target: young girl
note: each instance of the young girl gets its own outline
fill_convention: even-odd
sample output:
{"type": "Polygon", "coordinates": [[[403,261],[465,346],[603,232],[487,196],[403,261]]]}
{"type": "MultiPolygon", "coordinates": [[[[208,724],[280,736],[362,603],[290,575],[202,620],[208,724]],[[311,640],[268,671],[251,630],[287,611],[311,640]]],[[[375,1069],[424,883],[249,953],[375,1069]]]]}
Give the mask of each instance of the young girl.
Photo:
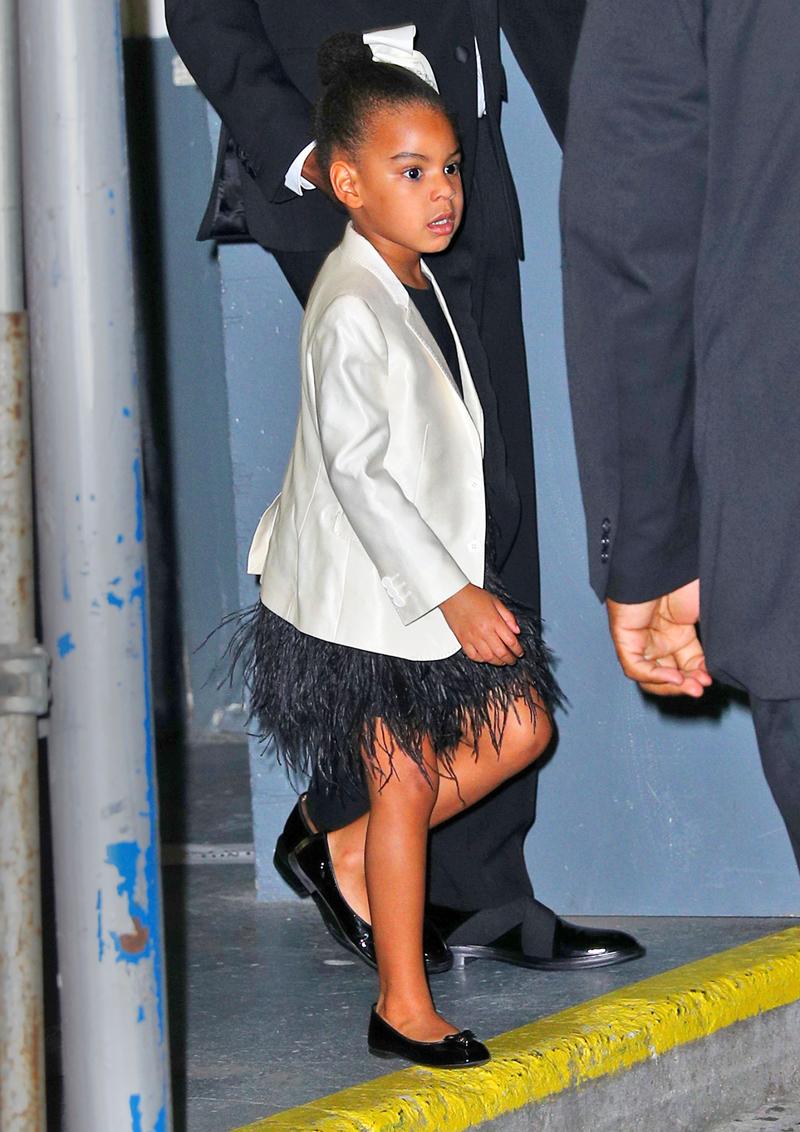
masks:
{"type": "Polygon", "coordinates": [[[453,122],[433,86],[407,69],[376,61],[358,36],[341,35],[323,45],[318,62],[323,89],[316,120],[317,158],[352,223],[319,274],[306,309],[301,338],[301,402],[295,442],[281,493],[263,516],[252,542],[248,570],[261,576],[261,602],[236,648],[244,650],[252,713],[264,734],[274,737],[290,768],[369,782],[370,812],[341,832],[357,862],[345,881],[334,874],[325,833],[312,834],[291,857],[291,865],[335,932],[349,916],[351,945],[375,952],[381,988],[369,1022],[369,1051],[437,1066],[471,1066],[489,1059],[488,1049],[467,1030],[459,1031],[436,1012],[428,987],[423,954],[423,917],[428,831],[486,796],[537,758],[548,745],[557,691],[535,619],[512,606],[487,568],[482,411],[462,348],[434,275],[421,257],[445,250],[458,229],[463,209],[459,146],[453,122]]]}

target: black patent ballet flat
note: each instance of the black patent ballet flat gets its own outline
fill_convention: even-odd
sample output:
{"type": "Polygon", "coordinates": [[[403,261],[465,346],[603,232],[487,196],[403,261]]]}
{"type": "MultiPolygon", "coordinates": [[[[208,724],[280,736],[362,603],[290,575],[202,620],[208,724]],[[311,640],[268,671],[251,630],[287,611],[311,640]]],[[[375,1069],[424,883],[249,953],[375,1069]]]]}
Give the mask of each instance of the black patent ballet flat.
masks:
{"type": "MultiPolygon", "coordinates": [[[[319,833],[306,837],[289,856],[289,862],[297,878],[312,897],[329,932],[340,945],[355,954],[374,970],[377,966],[372,926],[361,918],[348,904],[339,890],[329,853],[326,834],[319,833]]],[[[423,932],[423,944],[426,969],[430,975],[449,971],[453,964],[452,953],[436,928],[426,920],[423,932]]]]}
{"type": "Polygon", "coordinates": [[[373,1056],[384,1058],[400,1058],[417,1064],[439,1068],[465,1068],[485,1064],[491,1057],[489,1050],[470,1030],[464,1030],[434,1042],[420,1042],[406,1037],[392,1027],[378,1014],[374,1005],[371,1011],[368,1033],[368,1049],[373,1056]]]}
{"type": "Polygon", "coordinates": [[[288,816],[283,830],[277,839],[273,859],[273,865],[283,880],[300,898],[305,899],[310,895],[304,884],[295,874],[290,862],[290,856],[300,844],[315,832],[307,825],[300,799],[294,806],[288,816]]]}

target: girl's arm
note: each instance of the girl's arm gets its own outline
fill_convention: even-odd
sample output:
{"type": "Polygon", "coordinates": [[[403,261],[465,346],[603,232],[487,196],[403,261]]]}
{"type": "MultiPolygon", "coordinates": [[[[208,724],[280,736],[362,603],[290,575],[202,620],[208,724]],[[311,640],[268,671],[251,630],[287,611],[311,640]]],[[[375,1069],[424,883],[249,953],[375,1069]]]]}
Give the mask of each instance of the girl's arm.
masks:
{"type": "Polygon", "coordinates": [[[312,350],[318,420],[323,458],[331,484],[350,524],[379,573],[403,623],[410,624],[468,585],[468,578],[384,465],[390,439],[388,401],[389,397],[387,345],[377,318],[363,299],[343,295],[332,302],[315,328],[312,350]]]}

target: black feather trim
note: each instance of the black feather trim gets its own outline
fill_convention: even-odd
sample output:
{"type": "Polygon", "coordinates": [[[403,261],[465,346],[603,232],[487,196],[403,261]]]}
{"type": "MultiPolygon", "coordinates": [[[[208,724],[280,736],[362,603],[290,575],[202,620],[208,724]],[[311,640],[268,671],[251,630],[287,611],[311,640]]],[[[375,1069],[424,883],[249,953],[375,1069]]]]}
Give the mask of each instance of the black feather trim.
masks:
{"type": "Polygon", "coordinates": [[[469,735],[477,755],[477,738],[486,730],[498,751],[508,712],[516,701],[523,700],[534,721],[542,703],[549,714],[564,701],[551,669],[551,656],[542,639],[540,618],[507,596],[497,578],[489,574],[485,586],[510,607],[518,620],[524,656],[510,667],[473,662],[460,650],[448,658],[430,661],[414,661],[361,650],[321,640],[301,632],[259,602],[239,616],[240,623],[228,649],[233,671],[242,663],[251,721],[256,723],[258,737],[275,742],[279,757],[291,772],[321,776],[324,781],[342,787],[363,785],[363,755],[372,751],[376,738],[376,720],[381,720],[400,751],[424,769],[423,740],[429,739],[445,773],[450,773],[454,749],[469,735]]]}

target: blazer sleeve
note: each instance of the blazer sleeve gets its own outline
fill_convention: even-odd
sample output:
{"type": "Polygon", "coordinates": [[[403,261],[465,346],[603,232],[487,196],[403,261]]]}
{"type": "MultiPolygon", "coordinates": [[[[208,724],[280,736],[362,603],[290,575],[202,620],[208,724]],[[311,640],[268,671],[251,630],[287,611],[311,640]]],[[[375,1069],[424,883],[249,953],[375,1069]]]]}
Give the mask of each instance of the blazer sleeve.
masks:
{"type": "Polygon", "coordinates": [[[530,85],[557,141],[563,146],[567,114],[569,84],[587,0],[500,0],[500,25],[519,65],[530,85]]]}
{"type": "Polygon", "coordinates": [[[694,462],[694,365],[693,296],[705,201],[708,130],[706,76],[702,42],[702,0],[591,0],[574,70],[562,187],[565,321],[568,371],[577,451],[588,528],[591,581],[600,598],[637,603],[669,592],[698,576],[698,493],[694,462]]]}
{"type": "Polygon", "coordinates": [[[210,101],[236,142],[238,155],[268,201],[279,202],[299,199],[284,183],[287,171],[298,154],[311,139],[311,104],[288,80],[264,28],[255,0],[166,0],[167,25],[173,44],[203,93],[210,101]]]}
{"type": "Polygon", "coordinates": [[[468,579],[384,464],[390,441],[388,355],[386,342],[377,318],[363,299],[342,295],[331,303],[315,328],[311,346],[317,416],[323,459],[332,488],[353,530],[376,569],[404,625],[412,623],[469,583],[468,579]]]}

